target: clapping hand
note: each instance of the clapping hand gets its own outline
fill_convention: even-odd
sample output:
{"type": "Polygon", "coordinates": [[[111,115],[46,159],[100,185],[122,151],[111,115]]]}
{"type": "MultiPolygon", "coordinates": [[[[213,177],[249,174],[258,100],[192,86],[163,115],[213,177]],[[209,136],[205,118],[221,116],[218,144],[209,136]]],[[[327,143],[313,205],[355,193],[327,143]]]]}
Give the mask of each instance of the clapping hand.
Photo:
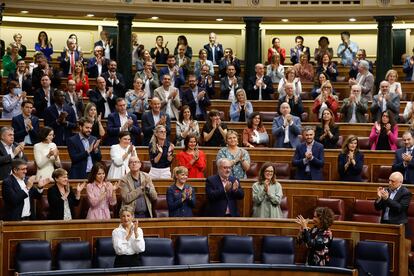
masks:
{"type": "Polygon", "coordinates": [[[238,180],[236,180],[232,183],[232,187],[233,191],[237,191],[238,187],[239,189],[239,184],[238,180]]]}
{"type": "Polygon", "coordinates": [[[379,123],[377,121],[374,123],[374,127],[375,127],[377,133],[379,133],[381,131],[381,127],[379,123]]]}
{"type": "Polygon", "coordinates": [[[49,178],[41,178],[43,179],[39,179],[38,184],[39,185],[37,185],[39,189],[41,189],[48,184],[51,183],[51,179],[49,178]]]}
{"type": "Polygon", "coordinates": [[[82,192],[82,191],[86,186],[86,182],[81,183],[83,184],[78,183],[76,190],[78,193],[82,192]]]}
{"type": "Polygon", "coordinates": [[[304,216],[300,215],[295,219],[295,222],[300,225],[300,230],[303,231],[303,230],[308,228],[308,224],[309,220],[302,217],[304,216]]]}
{"type": "Polygon", "coordinates": [[[29,178],[26,183],[26,187],[29,191],[33,186],[34,182],[36,178],[37,177],[33,175],[30,177],[29,178]]]}
{"type": "Polygon", "coordinates": [[[391,133],[391,124],[389,123],[388,122],[385,126],[385,128],[387,132],[387,135],[390,131],[391,133]]]}
{"type": "Polygon", "coordinates": [[[305,157],[307,160],[311,160],[313,156],[312,153],[313,152],[308,151],[305,153],[305,157]]]}

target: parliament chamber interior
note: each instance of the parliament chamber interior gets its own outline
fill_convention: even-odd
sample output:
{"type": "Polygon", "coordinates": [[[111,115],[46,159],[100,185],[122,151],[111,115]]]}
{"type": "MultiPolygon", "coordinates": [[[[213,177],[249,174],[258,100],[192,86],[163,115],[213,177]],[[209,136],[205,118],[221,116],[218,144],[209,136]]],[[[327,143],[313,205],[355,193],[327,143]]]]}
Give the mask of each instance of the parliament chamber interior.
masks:
{"type": "Polygon", "coordinates": [[[71,3],[60,0],[4,0],[0,8],[1,101],[0,110],[0,275],[226,275],[259,273],[263,275],[408,275],[414,274],[414,201],[411,197],[414,181],[414,77],[414,2],[406,0],[298,1],[264,0],[81,0],[71,3]],[[133,253],[139,256],[140,266],[113,267],[123,251],[115,246],[115,231],[123,227],[128,212],[131,222],[127,238],[145,241],[145,250],[133,253]],[[317,251],[315,236],[309,243],[301,236],[325,223],[318,213],[321,207],[331,212],[332,221],[322,234],[330,236],[317,251]],[[312,265],[311,254],[323,259],[312,265]],[[400,201],[402,190],[407,192],[405,201],[400,201]],[[138,226],[144,234],[138,239],[138,226]],[[268,189],[280,189],[275,195],[268,189]]]}

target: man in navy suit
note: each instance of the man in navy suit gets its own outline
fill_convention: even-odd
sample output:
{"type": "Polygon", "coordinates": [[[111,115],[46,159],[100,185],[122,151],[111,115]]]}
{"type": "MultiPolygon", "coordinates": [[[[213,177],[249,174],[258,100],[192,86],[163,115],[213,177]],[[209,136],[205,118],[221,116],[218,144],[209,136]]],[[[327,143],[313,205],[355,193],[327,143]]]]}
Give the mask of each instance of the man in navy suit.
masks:
{"type": "Polygon", "coordinates": [[[134,145],[138,146],[137,142],[139,142],[137,138],[141,135],[141,130],[138,124],[136,115],[132,113],[127,113],[126,102],[124,98],[117,98],[115,107],[117,112],[112,113],[108,116],[107,131],[108,135],[105,139],[105,145],[111,145],[118,144],[119,140],[118,136],[121,131],[126,131],[130,132],[131,136],[131,141],[134,145]]]}
{"type": "Polygon", "coordinates": [[[33,199],[40,199],[42,195],[44,186],[51,182],[47,177],[39,181],[36,186],[34,186],[35,176],[32,176],[26,180],[27,166],[27,162],[21,159],[17,159],[12,161],[12,174],[5,178],[2,185],[2,189],[4,205],[5,211],[6,209],[4,220],[15,220],[13,221],[35,219],[33,199]]]}
{"type": "Polygon", "coordinates": [[[18,144],[14,142],[14,132],[13,128],[9,127],[2,127],[0,130],[0,180],[5,179],[10,173],[12,169],[12,161],[15,159],[27,159],[24,155],[24,150],[25,144],[22,142],[18,144]]]}
{"type": "Polygon", "coordinates": [[[70,37],[67,41],[67,46],[61,54],[60,59],[60,66],[63,71],[63,74],[66,76],[72,74],[74,74],[75,67],[75,63],[78,61],[82,61],[82,58],[80,53],[76,49],[76,40],[70,37]]]}
{"type": "Polygon", "coordinates": [[[112,87],[113,89],[113,93],[114,93],[116,97],[125,97],[125,93],[126,91],[124,78],[122,74],[116,71],[117,69],[117,62],[113,60],[112,59],[109,63],[108,71],[102,74],[101,76],[105,79],[107,88],[108,87],[112,87]]]}
{"type": "Polygon", "coordinates": [[[171,124],[169,115],[161,112],[161,100],[157,97],[153,97],[150,104],[151,110],[145,112],[142,116],[142,123],[143,139],[142,146],[148,146],[154,130],[155,126],[160,125],[164,125],[166,129],[167,133],[167,139],[169,139],[171,131],[171,124]]]}
{"type": "Polygon", "coordinates": [[[72,165],[69,174],[69,179],[85,179],[90,172],[92,168],[94,163],[101,161],[101,157],[102,158],[99,146],[100,144],[100,140],[93,136],[91,134],[93,122],[85,118],[80,118],[79,123],[80,133],[75,135],[68,139],[67,146],[72,165]]]}
{"type": "Polygon", "coordinates": [[[179,89],[180,91],[181,86],[185,84],[185,80],[184,73],[182,68],[176,65],[176,59],[174,55],[168,55],[167,62],[168,67],[164,67],[160,69],[160,77],[161,81],[163,79],[163,75],[167,74],[171,76],[171,86],[173,86],[179,89]]]}
{"type": "Polygon", "coordinates": [[[106,118],[108,117],[110,113],[114,112],[115,108],[115,101],[116,97],[113,93],[113,89],[111,86],[108,90],[106,87],[106,82],[104,78],[102,77],[98,77],[97,80],[97,84],[95,88],[95,89],[90,91],[89,100],[96,105],[98,114],[101,114],[102,118],[106,118]]]}
{"type": "Polygon", "coordinates": [[[12,118],[12,126],[14,130],[14,140],[18,143],[25,142],[26,145],[35,145],[38,141],[39,124],[39,120],[36,116],[32,115],[33,105],[33,101],[27,100],[22,102],[21,106],[22,110],[22,114],[16,116],[12,118]]]}
{"type": "Polygon", "coordinates": [[[296,36],[295,39],[296,46],[295,47],[290,49],[290,54],[291,58],[290,58],[293,65],[299,63],[300,57],[301,54],[304,53],[307,55],[308,59],[309,62],[310,58],[310,51],[309,47],[303,45],[304,39],[302,36],[296,36]]]}
{"type": "Polygon", "coordinates": [[[95,46],[94,51],[94,57],[90,59],[89,60],[87,68],[89,78],[96,78],[100,76],[104,73],[108,71],[109,60],[104,57],[103,52],[103,47],[101,46],[95,46]]]}
{"type": "Polygon", "coordinates": [[[392,172],[400,172],[403,176],[403,182],[406,184],[414,184],[414,157],[413,159],[414,153],[414,141],[412,135],[410,131],[406,131],[402,136],[402,140],[405,146],[399,149],[395,153],[395,157],[394,162],[392,166],[392,172]]]}
{"type": "MultiPolygon", "coordinates": [[[[407,224],[408,220],[407,215],[410,202],[412,194],[406,187],[402,186],[403,180],[403,175],[399,172],[393,172],[389,178],[389,184],[388,188],[378,187],[377,192],[377,198],[374,204],[375,210],[382,210],[381,223],[392,224],[407,224]]],[[[406,227],[406,236],[410,236],[409,227],[406,227]]]]}
{"type": "Polygon", "coordinates": [[[197,77],[193,74],[188,76],[189,88],[183,92],[181,99],[182,99],[182,106],[187,105],[190,107],[191,113],[193,118],[200,121],[205,121],[207,117],[207,109],[211,104],[210,100],[207,93],[204,88],[198,86],[197,77]]]}
{"type": "Polygon", "coordinates": [[[49,77],[48,75],[44,75],[41,79],[41,88],[37,89],[34,94],[34,107],[36,110],[36,115],[40,118],[44,119],[44,113],[47,107],[51,106],[54,102],[53,97],[54,91],[56,91],[56,89],[51,86],[51,82],[49,77]]]}
{"type": "Polygon", "coordinates": [[[239,216],[237,205],[237,200],[244,199],[244,192],[239,182],[239,180],[232,176],[230,176],[232,164],[231,161],[225,158],[222,158],[217,160],[218,175],[211,176],[206,179],[206,193],[208,201],[208,205],[206,211],[207,216],[220,217],[230,216],[235,217],[239,216]]]}
{"type": "Polygon", "coordinates": [[[324,149],[323,145],[314,140],[315,133],[313,127],[306,127],[303,132],[305,142],[296,147],[295,154],[293,158],[293,164],[296,168],[296,174],[295,179],[300,180],[323,180],[324,153],[324,149]]]}
{"type": "Polygon", "coordinates": [[[54,104],[47,108],[44,113],[45,118],[44,119],[45,126],[51,127],[54,131],[55,136],[53,142],[58,146],[65,146],[68,139],[73,135],[72,131],[76,128],[76,116],[73,109],[65,103],[65,93],[59,90],[54,92],[54,104]]]}
{"type": "Polygon", "coordinates": [[[248,99],[253,100],[271,100],[271,96],[274,92],[272,81],[270,77],[266,75],[265,74],[264,64],[259,63],[255,65],[255,69],[256,75],[252,77],[249,78],[247,93],[248,93],[248,99]]]}
{"type": "Polygon", "coordinates": [[[275,141],[273,147],[278,148],[296,148],[300,143],[299,135],[301,132],[301,122],[299,117],[290,114],[291,110],[289,105],[286,101],[280,105],[280,116],[275,117],[273,121],[272,128],[272,133],[275,141]]]}
{"type": "Polygon", "coordinates": [[[222,44],[218,43],[216,43],[216,34],[213,32],[212,31],[209,35],[209,43],[204,45],[204,49],[208,50],[207,51],[207,59],[213,62],[214,65],[220,64],[219,63],[223,56],[224,55],[223,48],[222,44]]]}

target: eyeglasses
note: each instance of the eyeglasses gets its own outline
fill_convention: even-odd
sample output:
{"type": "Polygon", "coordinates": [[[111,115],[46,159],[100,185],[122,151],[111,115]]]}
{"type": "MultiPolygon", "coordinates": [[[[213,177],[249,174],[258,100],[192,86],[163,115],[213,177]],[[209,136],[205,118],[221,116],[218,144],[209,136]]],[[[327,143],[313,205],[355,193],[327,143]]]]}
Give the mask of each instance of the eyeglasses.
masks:
{"type": "Polygon", "coordinates": [[[263,172],[268,173],[274,173],[274,171],[272,170],[266,170],[263,172]]]}
{"type": "Polygon", "coordinates": [[[224,166],[221,168],[226,169],[231,169],[233,167],[229,166],[224,166]]]}
{"type": "Polygon", "coordinates": [[[138,161],[130,161],[129,164],[139,164],[142,162],[138,161]]]}

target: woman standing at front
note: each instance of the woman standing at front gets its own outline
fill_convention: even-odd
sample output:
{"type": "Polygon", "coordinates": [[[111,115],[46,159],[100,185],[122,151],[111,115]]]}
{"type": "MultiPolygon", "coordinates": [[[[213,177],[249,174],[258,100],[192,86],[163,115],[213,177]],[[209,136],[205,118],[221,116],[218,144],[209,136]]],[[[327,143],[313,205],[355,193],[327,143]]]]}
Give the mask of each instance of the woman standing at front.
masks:
{"type": "Polygon", "coordinates": [[[67,171],[61,168],[58,168],[53,172],[52,177],[56,184],[48,189],[48,194],[49,212],[48,219],[53,220],[71,220],[74,215],[74,207],[79,205],[82,190],[86,187],[86,183],[78,184],[76,189],[76,193],[73,192],[69,184],[67,171]]]}
{"type": "Polygon", "coordinates": [[[166,194],[169,212],[169,217],[192,217],[193,215],[192,210],[195,206],[196,201],[196,197],[195,192],[192,186],[186,183],[188,178],[188,170],[183,166],[179,166],[174,168],[173,173],[173,178],[174,182],[168,189],[166,194]]]}
{"type": "Polygon", "coordinates": [[[38,180],[42,178],[51,178],[55,167],[59,167],[61,166],[58,149],[55,143],[52,142],[54,138],[54,130],[47,126],[40,129],[38,139],[39,137],[40,142],[34,145],[34,157],[37,168],[36,179],[38,180]]]}
{"type": "Polygon", "coordinates": [[[314,212],[313,222],[314,226],[309,230],[308,223],[309,219],[304,219],[300,214],[296,219],[296,223],[300,224],[300,230],[298,236],[298,243],[304,243],[308,249],[308,253],[307,260],[306,264],[312,266],[326,266],[329,259],[329,252],[331,244],[333,237],[332,232],[330,228],[334,220],[334,215],[333,211],[329,208],[325,207],[317,207],[314,212]]]}
{"type": "Polygon", "coordinates": [[[283,194],[281,185],[277,181],[276,176],[275,169],[272,164],[267,162],[261,168],[259,172],[259,177],[258,182],[255,182],[252,187],[253,201],[253,217],[268,218],[282,218],[283,216],[282,211],[280,205],[282,200],[283,194]]]}
{"type": "Polygon", "coordinates": [[[170,168],[172,161],[174,157],[174,145],[167,140],[166,135],[166,128],[162,125],[157,125],[154,129],[154,133],[149,143],[149,155],[151,163],[151,169],[149,175],[153,178],[159,178],[163,179],[167,178],[171,178],[171,173],[170,168]]]}
{"type": "Polygon", "coordinates": [[[115,206],[117,202],[116,191],[119,186],[119,182],[116,182],[116,184],[112,185],[111,182],[106,181],[106,166],[102,163],[98,162],[93,165],[88,181],[89,182],[86,188],[90,207],[86,219],[97,219],[102,220],[111,218],[109,206],[115,206]]]}
{"type": "Polygon", "coordinates": [[[250,157],[248,153],[245,149],[238,147],[238,133],[232,130],[228,130],[226,137],[227,142],[227,146],[220,149],[217,155],[217,160],[222,159],[220,158],[225,158],[229,159],[232,165],[231,171],[230,175],[238,179],[243,179],[247,178],[246,172],[250,167],[250,157]]]}
{"type": "Polygon", "coordinates": [[[134,218],[134,210],[128,206],[124,206],[120,212],[120,223],[119,227],[113,230],[112,235],[112,241],[114,249],[116,255],[114,263],[114,268],[121,267],[126,267],[141,266],[141,259],[139,253],[145,252],[145,242],[143,233],[142,229],[138,227],[138,220],[134,218]]]}

